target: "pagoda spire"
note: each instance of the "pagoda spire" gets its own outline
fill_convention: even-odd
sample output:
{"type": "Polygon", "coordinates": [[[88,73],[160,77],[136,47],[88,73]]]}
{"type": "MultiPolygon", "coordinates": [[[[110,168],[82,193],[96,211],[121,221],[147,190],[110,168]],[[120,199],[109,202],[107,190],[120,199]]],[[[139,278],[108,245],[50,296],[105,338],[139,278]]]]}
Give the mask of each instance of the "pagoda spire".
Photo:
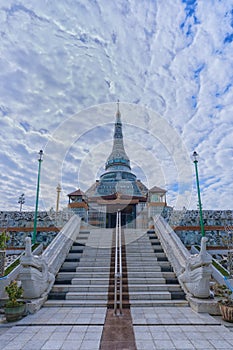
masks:
{"type": "Polygon", "coordinates": [[[120,102],[118,98],[117,105],[117,109],[116,118],[116,122],[117,122],[121,123],[121,119],[120,108],[119,106],[120,102]]]}
{"type": "Polygon", "coordinates": [[[119,101],[118,99],[117,103],[116,122],[115,120],[114,135],[113,146],[112,151],[110,155],[107,160],[105,169],[107,170],[110,168],[113,170],[123,169],[126,168],[125,170],[131,170],[130,165],[130,161],[125,151],[124,146],[122,128],[121,115],[120,110],[119,101]]]}

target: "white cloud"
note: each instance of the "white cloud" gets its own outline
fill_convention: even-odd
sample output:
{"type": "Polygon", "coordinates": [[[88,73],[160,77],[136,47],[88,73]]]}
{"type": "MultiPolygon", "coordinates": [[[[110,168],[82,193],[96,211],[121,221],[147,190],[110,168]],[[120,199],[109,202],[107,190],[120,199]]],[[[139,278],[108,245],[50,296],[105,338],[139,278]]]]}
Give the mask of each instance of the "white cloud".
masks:
{"type": "Polygon", "coordinates": [[[88,107],[120,99],[130,105],[122,105],[122,118],[125,125],[125,143],[133,165],[142,169],[152,185],[167,185],[168,197],[172,204],[181,206],[191,197],[190,207],[196,208],[195,181],[192,162],[189,157],[195,149],[201,154],[199,166],[203,205],[204,209],[219,208],[232,208],[232,138],[233,111],[232,80],[233,75],[232,52],[233,34],[231,1],[197,1],[193,3],[179,0],[155,1],[124,0],[115,2],[104,0],[92,2],[67,0],[55,2],[43,0],[37,1],[23,0],[19,3],[12,0],[0,5],[1,30],[0,59],[0,122],[1,152],[5,156],[0,165],[0,170],[3,175],[0,179],[1,190],[0,205],[1,210],[18,208],[17,197],[24,191],[26,199],[25,208],[34,208],[37,172],[37,153],[42,147],[45,151],[42,167],[41,188],[44,202],[54,207],[57,183],[62,180],[64,184],[63,204],[67,201],[65,190],[69,191],[78,186],[78,177],[82,170],[80,185],[84,186],[98,174],[111,150],[112,127],[115,111],[111,104],[93,108],[88,107]],[[161,120],[156,116],[152,110],[161,115],[161,120]]]}

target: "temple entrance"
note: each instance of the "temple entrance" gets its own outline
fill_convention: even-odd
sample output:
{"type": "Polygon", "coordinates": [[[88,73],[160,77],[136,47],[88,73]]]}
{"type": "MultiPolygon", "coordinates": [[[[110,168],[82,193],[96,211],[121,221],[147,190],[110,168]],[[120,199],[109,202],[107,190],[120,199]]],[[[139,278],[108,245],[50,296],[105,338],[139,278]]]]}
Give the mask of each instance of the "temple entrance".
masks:
{"type": "Polygon", "coordinates": [[[106,228],[115,228],[116,226],[116,214],[118,209],[122,210],[121,211],[121,226],[127,226],[125,227],[135,228],[136,222],[135,224],[136,214],[136,205],[132,204],[128,205],[128,206],[121,209],[119,205],[117,209],[115,208],[111,205],[109,209],[106,214],[106,228]]]}

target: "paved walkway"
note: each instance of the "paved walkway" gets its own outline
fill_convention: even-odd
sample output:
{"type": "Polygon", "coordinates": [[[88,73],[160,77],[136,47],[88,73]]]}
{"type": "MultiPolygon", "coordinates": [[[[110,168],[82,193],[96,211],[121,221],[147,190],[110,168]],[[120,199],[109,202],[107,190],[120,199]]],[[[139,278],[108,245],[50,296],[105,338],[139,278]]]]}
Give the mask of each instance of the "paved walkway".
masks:
{"type": "MultiPolygon", "coordinates": [[[[106,315],[106,308],[96,307],[91,308],[85,307],[84,308],[58,307],[46,308],[44,307],[34,315],[30,315],[13,324],[6,323],[2,318],[0,325],[0,350],[56,350],[60,349],[69,350],[99,350],[101,342],[102,333],[106,315]]],[[[131,308],[131,313],[134,329],[137,350],[147,350],[160,349],[169,350],[178,349],[182,350],[195,349],[216,349],[233,350],[233,333],[230,328],[231,324],[223,322],[220,317],[212,317],[207,314],[197,314],[188,307],[143,307],[141,308],[131,308]]],[[[123,350],[121,347],[115,346],[115,349],[123,350]]],[[[110,350],[115,350],[112,346],[110,350]]]]}

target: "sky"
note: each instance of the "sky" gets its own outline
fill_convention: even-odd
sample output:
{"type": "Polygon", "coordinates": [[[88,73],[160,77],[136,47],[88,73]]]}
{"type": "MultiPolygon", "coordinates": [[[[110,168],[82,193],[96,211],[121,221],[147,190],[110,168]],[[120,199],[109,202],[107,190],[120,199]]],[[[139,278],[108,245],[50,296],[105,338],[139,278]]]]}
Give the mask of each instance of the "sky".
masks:
{"type": "Polygon", "coordinates": [[[105,162],[111,151],[117,99],[119,99],[126,153],[130,156],[132,171],[149,187],[158,186],[167,190],[167,203],[177,209],[197,209],[197,194],[194,167],[191,156],[194,150],[199,154],[198,169],[203,209],[233,209],[233,187],[232,183],[233,157],[233,0],[121,0],[117,1],[101,0],[29,0],[13,1],[0,0],[0,170],[0,211],[19,209],[18,198],[23,192],[25,196],[24,210],[34,210],[35,206],[38,170],[38,151],[43,148],[44,156],[41,166],[39,210],[48,210],[56,205],[56,188],[59,182],[62,188],[60,207],[67,207],[67,194],[79,188],[85,191],[103,171],[105,162]]]}

